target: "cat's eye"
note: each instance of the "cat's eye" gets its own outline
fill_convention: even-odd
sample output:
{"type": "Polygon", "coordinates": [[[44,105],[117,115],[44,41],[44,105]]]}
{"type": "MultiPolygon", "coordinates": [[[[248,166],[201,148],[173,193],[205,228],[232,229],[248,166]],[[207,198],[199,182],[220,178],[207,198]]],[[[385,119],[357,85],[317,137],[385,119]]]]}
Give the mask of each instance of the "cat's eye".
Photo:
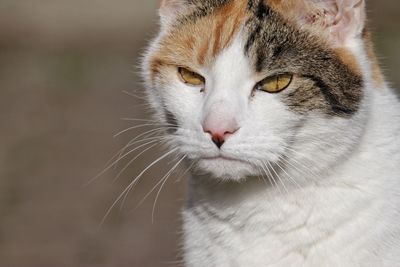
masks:
{"type": "Polygon", "coordinates": [[[204,84],[205,83],[205,79],[199,74],[188,69],[181,67],[179,67],[178,70],[179,75],[182,81],[187,84],[194,86],[199,86],[204,84]]]}
{"type": "Polygon", "coordinates": [[[282,91],[288,87],[291,83],[293,79],[293,75],[288,73],[284,73],[286,74],[281,74],[268,77],[260,82],[257,86],[257,89],[260,90],[270,93],[277,93],[282,91]]]}

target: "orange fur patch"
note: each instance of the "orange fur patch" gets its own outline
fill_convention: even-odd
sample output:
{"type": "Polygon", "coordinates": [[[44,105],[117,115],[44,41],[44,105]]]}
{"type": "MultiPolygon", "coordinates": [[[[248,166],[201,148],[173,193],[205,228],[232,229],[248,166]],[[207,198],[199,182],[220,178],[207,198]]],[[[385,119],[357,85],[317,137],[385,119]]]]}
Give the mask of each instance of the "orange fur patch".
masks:
{"type": "Polygon", "coordinates": [[[170,31],[161,41],[158,49],[152,58],[150,63],[152,71],[156,72],[163,65],[183,66],[191,68],[195,70],[212,63],[216,56],[223,50],[228,47],[239,30],[246,14],[247,6],[246,1],[233,1],[217,9],[206,17],[196,18],[194,22],[185,22],[170,31]]]}
{"type": "Polygon", "coordinates": [[[279,11],[284,12],[284,11],[288,12],[292,10],[298,10],[294,8],[298,7],[298,4],[299,0],[284,0],[286,1],[278,0],[268,0],[266,1],[269,6],[277,11],[279,11]]]}
{"type": "Polygon", "coordinates": [[[304,13],[311,12],[312,8],[312,7],[307,1],[299,0],[266,0],[266,2],[272,9],[280,14],[284,17],[289,20],[294,20],[298,17],[300,12],[304,14],[304,13]]]}
{"type": "Polygon", "coordinates": [[[348,50],[344,48],[339,48],[334,50],[344,64],[346,64],[351,70],[351,71],[360,76],[362,76],[362,73],[361,68],[357,59],[353,53],[352,53],[348,50]]]}

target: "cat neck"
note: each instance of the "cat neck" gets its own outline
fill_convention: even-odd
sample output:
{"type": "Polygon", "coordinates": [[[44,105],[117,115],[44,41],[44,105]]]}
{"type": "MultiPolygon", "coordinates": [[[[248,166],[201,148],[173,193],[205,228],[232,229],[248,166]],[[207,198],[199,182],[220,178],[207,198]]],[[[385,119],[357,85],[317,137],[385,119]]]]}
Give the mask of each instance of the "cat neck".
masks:
{"type": "Polygon", "coordinates": [[[281,206],[290,199],[294,200],[297,198],[301,199],[300,195],[310,190],[314,190],[314,185],[299,187],[285,182],[278,184],[272,184],[259,177],[249,177],[241,182],[229,181],[221,182],[217,179],[210,176],[202,175],[192,175],[189,181],[187,209],[199,211],[204,217],[215,218],[229,223],[230,219],[234,217],[236,222],[243,221],[243,223],[251,216],[268,210],[268,213],[281,206]]]}

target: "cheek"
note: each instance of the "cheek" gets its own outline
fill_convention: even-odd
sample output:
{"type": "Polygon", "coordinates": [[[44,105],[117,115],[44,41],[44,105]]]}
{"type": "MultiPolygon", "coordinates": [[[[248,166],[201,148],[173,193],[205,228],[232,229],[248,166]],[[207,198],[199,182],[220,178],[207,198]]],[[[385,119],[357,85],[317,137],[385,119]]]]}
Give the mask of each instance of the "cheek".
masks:
{"type": "Polygon", "coordinates": [[[159,89],[159,94],[162,100],[165,111],[170,113],[173,115],[179,126],[192,129],[200,126],[201,111],[203,103],[203,94],[200,92],[201,88],[188,86],[181,82],[173,73],[169,73],[168,77],[168,81],[164,83],[159,89]]]}
{"type": "Polygon", "coordinates": [[[293,113],[289,109],[287,105],[281,100],[279,94],[272,94],[260,92],[254,98],[252,108],[256,115],[261,121],[270,125],[270,126],[280,124],[291,118],[293,113]]]}
{"type": "Polygon", "coordinates": [[[271,94],[260,92],[253,98],[253,105],[251,105],[251,116],[255,119],[251,119],[257,123],[258,127],[264,129],[264,131],[269,132],[275,135],[284,135],[288,134],[288,130],[293,127],[296,121],[300,120],[300,117],[292,112],[288,107],[280,98],[279,94],[271,94]]]}

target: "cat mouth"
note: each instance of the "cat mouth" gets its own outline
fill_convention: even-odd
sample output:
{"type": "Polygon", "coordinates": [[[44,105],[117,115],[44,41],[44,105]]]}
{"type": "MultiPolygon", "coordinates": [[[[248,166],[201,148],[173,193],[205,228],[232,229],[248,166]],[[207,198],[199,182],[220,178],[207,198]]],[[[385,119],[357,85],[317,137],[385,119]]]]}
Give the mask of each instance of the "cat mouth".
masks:
{"type": "Polygon", "coordinates": [[[228,155],[221,154],[219,155],[206,155],[200,158],[197,166],[199,170],[209,173],[215,178],[226,180],[241,180],[242,178],[255,175],[258,172],[254,168],[251,163],[245,160],[228,155]]]}
{"type": "Polygon", "coordinates": [[[218,161],[223,161],[234,162],[247,163],[246,161],[239,159],[223,155],[217,155],[219,156],[210,157],[206,157],[202,158],[203,160],[218,161]]]}

